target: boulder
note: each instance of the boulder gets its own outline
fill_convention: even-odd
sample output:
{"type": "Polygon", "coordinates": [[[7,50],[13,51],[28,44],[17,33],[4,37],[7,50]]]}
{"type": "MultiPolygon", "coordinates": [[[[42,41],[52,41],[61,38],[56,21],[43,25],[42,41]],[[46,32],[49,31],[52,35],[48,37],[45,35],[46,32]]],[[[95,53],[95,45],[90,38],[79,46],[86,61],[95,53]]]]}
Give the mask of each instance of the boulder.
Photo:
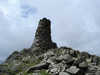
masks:
{"type": "Polygon", "coordinates": [[[87,68],[88,67],[88,63],[84,61],[85,62],[80,63],[79,66],[81,68],[87,68]]]}
{"type": "Polygon", "coordinates": [[[41,63],[43,64],[39,64],[31,67],[25,72],[30,73],[31,73],[35,71],[36,70],[48,69],[49,65],[49,63],[41,63]]]}
{"type": "Polygon", "coordinates": [[[72,66],[66,70],[67,72],[72,74],[76,74],[81,70],[75,66],[72,66]]]}
{"type": "Polygon", "coordinates": [[[73,62],[73,57],[71,55],[67,54],[65,55],[61,55],[60,57],[56,58],[56,61],[60,61],[64,60],[67,64],[73,62]]]}

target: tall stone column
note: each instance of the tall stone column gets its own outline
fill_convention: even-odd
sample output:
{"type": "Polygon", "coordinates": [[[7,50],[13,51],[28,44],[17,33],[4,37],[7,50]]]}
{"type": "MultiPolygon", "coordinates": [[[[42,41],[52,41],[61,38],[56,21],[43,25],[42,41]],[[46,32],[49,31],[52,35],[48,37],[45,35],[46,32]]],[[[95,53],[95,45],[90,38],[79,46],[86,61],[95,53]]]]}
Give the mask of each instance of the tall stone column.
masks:
{"type": "Polygon", "coordinates": [[[56,43],[52,42],[51,35],[51,21],[48,19],[44,18],[40,20],[38,26],[37,31],[36,29],[35,37],[34,41],[32,45],[32,48],[37,47],[39,47],[45,49],[57,48],[57,47],[56,43]]]}

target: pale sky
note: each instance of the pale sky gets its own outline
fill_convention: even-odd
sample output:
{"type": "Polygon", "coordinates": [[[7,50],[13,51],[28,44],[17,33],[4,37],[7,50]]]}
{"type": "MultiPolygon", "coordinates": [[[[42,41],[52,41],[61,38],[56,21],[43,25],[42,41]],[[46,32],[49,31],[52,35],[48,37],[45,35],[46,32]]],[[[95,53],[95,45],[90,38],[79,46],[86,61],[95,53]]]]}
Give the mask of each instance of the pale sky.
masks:
{"type": "Polygon", "coordinates": [[[17,50],[21,50],[24,48],[28,48],[30,47],[32,43],[34,38],[34,35],[39,19],[46,17],[52,21],[52,37],[53,41],[57,42],[58,46],[64,46],[71,47],[77,50],[77,49],[81,51],[87,51],[90,53],[100,55],[100,20],[100,0],[0,0],[0,35],[1,33],[0,42],[0,60],[4,59],[5,58],[14,51],[17,50]]]}

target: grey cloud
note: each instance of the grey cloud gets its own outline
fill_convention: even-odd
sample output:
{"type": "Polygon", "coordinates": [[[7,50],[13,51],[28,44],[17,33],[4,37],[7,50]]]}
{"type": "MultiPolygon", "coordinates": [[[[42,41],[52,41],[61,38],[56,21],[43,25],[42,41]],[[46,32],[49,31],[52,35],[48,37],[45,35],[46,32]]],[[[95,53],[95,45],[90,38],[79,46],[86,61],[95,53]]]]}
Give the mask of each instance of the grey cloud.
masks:
{"type": "MultiPolygon", "coordinates": [[[[25,0],[21,0],[19,4],[17,4],[17,2],[12,11],[10,8],[4,7],[5,8],[11,12],[6,16],[5,17],[2,15],[0,17],[0,33],[2,37],[0,37],[0,42],[1,40],[0,47],[1,45],[0,50],[1,50],[0,57],[4,55],[2,54],[6,54],[4,56],[8,55],[12,52],[17,49],[18,50],[25,48],[30,47],[33,39],[34,39],[34,35],[36,28],[39,19],[43,17],[47,17],[47,18],[51,19],[52,23],[52,39],[56,42],[57,42],[59,46],[68,46],[73,48],[78,49],[82,51],[87,51],[94,54],[98,54],[99,56],[100,52],[99,49],[100,49],[99,45],[100,39],[100,25],[99,27],[100,21],[99,23],[100,15],[100,10],[99,12],[100,5],[100,1],[96,0],[82,0],[84,1],[78,0],[48,0],[50,1],[44,0],[45,1],[37,0],[31,0],[29,1],[25,0]],[[15,8],[17,9],[15,15],[13,13],[15,8]],[[21,17],[24,16],[24,18],[21,17]],[[22,8],[21,6],[22,4],[22,8]],[[28,18],[27,16],[28,14],[28,18]]],[[[1,14],[3,13],[0,13],[1,14]]]]}
{"type": "Polygon", "coordinates": [[[21,4],[22,13],[22,17],[26,18],[31,15],[31,16],[36,14],[34,13],[37,13],[37,9],[28,5],[24,5],[26,4],[22,5],[21,4]]]}

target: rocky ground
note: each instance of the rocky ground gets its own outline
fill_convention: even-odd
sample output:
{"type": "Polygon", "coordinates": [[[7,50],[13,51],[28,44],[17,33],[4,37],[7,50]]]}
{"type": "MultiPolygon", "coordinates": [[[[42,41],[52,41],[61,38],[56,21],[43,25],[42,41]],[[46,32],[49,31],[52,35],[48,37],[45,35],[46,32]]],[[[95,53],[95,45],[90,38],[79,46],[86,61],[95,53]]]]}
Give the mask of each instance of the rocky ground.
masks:
{"type": "Polygon", "coordinates": [[[0,64],[0,75],[100,75],[100,57],[95,55],[92,55],[86,52],[79,52],[79,50],[75,50],[71,48],[67,47],[62,47],[58,48],[56,44],[57,43],[52,42],[51,37],[51,24],[50,20],[44,18],[40,20],[38,27],[36,32],[34,41],[31,47],[30,48],[21,50],[20,52],[16,51],[11,54],[6,60],[3,64],[0,64]]]}
{"type": "Polygon", "coordinates": [[[86,52],[81,52],[74,50],[70,48],[64,47],[59,48],[50,50],[46,53],[42,54],[44,55],[39,56],[39,60],[40,59],[42,58],[42,62],[41,60],[40,64],[33,66],[32,66],[25,72],[29,73],[33,73],[41,70],[47,70],[45,71],[51,75],[100,75],[100,57],[93,55],[91,55],[86,52]]]}

